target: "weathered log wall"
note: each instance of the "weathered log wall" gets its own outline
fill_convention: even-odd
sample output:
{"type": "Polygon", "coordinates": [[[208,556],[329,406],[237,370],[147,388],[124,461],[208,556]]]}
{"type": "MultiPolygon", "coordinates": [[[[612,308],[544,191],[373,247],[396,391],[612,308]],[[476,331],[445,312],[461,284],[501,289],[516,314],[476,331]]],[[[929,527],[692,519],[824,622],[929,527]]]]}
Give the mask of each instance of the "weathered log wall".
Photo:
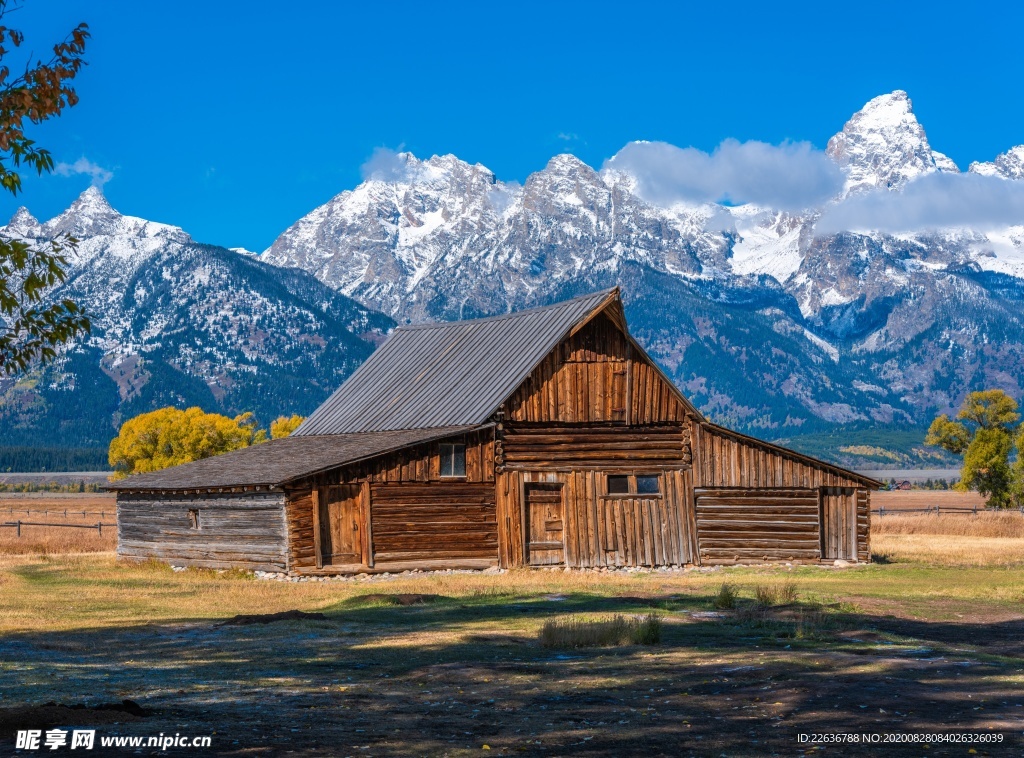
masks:
{"type": "Polygon", "coordinates": [[[631,470],[639,466],[670,467],[685,467],[691,464],[689,427],[678,424],[646,427],[568,426],[505,424],[500,434],[504,466],[535,470],[571,470],[581,468],[625,469],[631,470]]]}
{"type": "Polygon", "coordinates": [[[546,423],[556,422],[574,424],[612,423],[628,425],[641,425],[665,422],[682,423],[686,418],[686,412],[675,391],[653,366],[634,349],[626,337],[607,316],[600,315],[553,350],[507,401],[507,418],[512,422],[546,423]]]}
{"type": "Polygon", "coordinates": [[[371,490],[372,533],[375,565],[388,562],[477,558],[497,563],[497,527],[495,511],[495,489],[493,484],[452,483],[372,485],[371,490]]]}
{"type": "Polygon", "coordinates": [[[703,565],[777,561],[792,562],[816,561],[820,558],[819,535],[819,498],[817,489],[701,489],[696,490],[696,518],[700,560],[703,565]]]}
{"type": "Polygon", "coordinates": [[[497,562],[497,530],[494,512],[494,433],[492,428],[411,447],[370,461],[329,471],[289,488],[287,507],[290,551],[293,570],[312,571],[318,569],[314,541],[312,488],[369,481],[369,523],[362,525],[369,544],[364,554],[367,569],[386,570],[390,565],[416,563],[437,567],[447,561],[452,565],[489,565],[497,562]],[[466,444],[466,476],[454,478],[440,476],[440,446],[444,442],[466,444]]]}
{"type": "Polygon", "coordinates": [[[175,564],[214,568],[241,568],[280,571],[289,567],[283,493],[210,493],[199,495],[180,495],[165,493],[122,493],[117,494],[118,528],[118,556],[135,559],[157,559],[175,564]],[[193,527],[189,510],[197,511],[198,528],[193,527]]]}
{"type": "Polygon", "coordinates": [[[293,571],[299,571],[316,568],[317,564],[315,548],[312,488],[308,489],[295,489],[287,491],[286,514],[290,566],[293,571]]]}
{"type": "Polygon", "coordinates": [[[500,536],[501,564],[507,566],[523,565],[526,559],[527,529],[524,490],[525,484],[544,482],[561,485],[564,514],[564,565],[571,567],[681,565],[695,563],[696,547],[692,503],[692,482],[689,469],[651,470],[639,465],[636,470],[659,475],[660,494],[655,496],[636,494],[623,496],[607,494],[607,474],[594,468],[559,472],[510,469],[500,473],[497,484],[497,514],[500,536]]]}
{"type": "Polygon", "coordinates": [[[783,488],[851,487],[864,488],[863,482],[845,475],[833,467],[779,447],[694,420],[692,424],[693,455],[697,463],[695,475],[698,487],[783,488]]]}
{"type": "Polygon", "coordinates": [[[631,342],[614,319],[602,313],[561,343],[505,404],[503,420],[496,432],[497,478],[497,514],[502,565],[563,563],[573,567],[688,564],[696,560],[692,490],[690,429],[686,408],[673,387],[631,342]],[[531,559],[526,485],[545,482],[561,485],[562,508],[561,548],[546,547],[531,559]],[[658,496],[608,494],[607,474],[656,474],[661,485],[658,496]]]}
{"type": "Polygon", "coordinates": [[[838,559],[854,561],[870,561],[869,492],[863,481],[829,465],[767,443],[694,420],[691,433],[695,464],[697,525],[702,563],[774,561],[813,562],[838,559]]]}

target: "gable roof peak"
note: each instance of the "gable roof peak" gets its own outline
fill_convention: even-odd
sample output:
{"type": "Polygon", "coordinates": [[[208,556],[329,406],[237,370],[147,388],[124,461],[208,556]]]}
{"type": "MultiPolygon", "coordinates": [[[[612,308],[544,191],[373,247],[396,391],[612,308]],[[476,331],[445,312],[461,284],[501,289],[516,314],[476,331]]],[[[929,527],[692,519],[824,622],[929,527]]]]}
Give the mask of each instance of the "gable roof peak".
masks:
{"type": "Polygon", "coordinates": [[[559,309],[578,301],[585,301],[589,302],[597,298],[607,299],[609,303],[615,299],[621,299],[621,292],[619,286],[578,296],[571,299],[533,308],[476,318],[446,322],[427,322],[397,326],[394,331],[405,331],[435,329],[445,329],[464,324],[480,324],[518,318],[547,311],[559,309]]]}
{"type": "Polygon", "coordinates": [[[540,362],[579,325],[620,300],[617,286],[539,308],[472,320],[398,327],[354,374],[292,434],[300,436],[431,428],[485,423],[540,362]]]}

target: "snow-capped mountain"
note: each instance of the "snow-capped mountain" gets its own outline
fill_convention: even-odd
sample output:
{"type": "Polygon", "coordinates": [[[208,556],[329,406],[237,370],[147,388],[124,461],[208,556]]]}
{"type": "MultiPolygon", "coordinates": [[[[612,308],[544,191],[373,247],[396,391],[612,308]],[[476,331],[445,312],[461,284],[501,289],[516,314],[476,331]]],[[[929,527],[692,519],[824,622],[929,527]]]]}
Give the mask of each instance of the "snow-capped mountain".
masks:
{"type": "Polygon", "coordinates": [[[1018,145],[1000,155],[992,162],[973,162],[969,168],[970,172],[985,176],[994,176],[1006,179],[1017,180],[1024,179],[1024,145],[1018,145]]]}
{"type": "MultiPolygon", "coordinates": [[[[615,284],[622,286],[632,330],[699,407],[716,419],[781,439],[845,424],[916,424],[956,405],[967,391],[996,385],[1020,396],[1024,380],[1024,227],[951,229],[929,233],[822,232],[818,224],[843,203],[896,196],[924,180],[958,173],[951,159],[933,150],[905,92],[873,99],[830,140],[826,151],[844,178],[834,198],[820,208],[798,212],[758,206],[644,200],[641,175],[614,162],[598,171],[571,155],[558,155],[521,185],[501,182],[489,169],[448,155],[422,160],[404,152],[377,163],[367,180],[296,221],[261,255],[197,244],[180,228],[121,215],[95,190],[88,190],[65,212],[43,224],[21,208],[1,233],[42,241],[66,232],[80,239],[63,293],[78,299],[93,317],[94,334],[43,372],[0,385],[0,421],[17,444],[106,444],[119,418],[170,402],[231,411],[255,410],[264,421],[280,412],[309,410],[358,363],[393,322],[464,318],[521,308],[615,284]]],[[[973,163],[965,176],[1012,182],[1024,180],[1023,145],[987,163],[973,163]]]]}
{"type": "MultiPolygon", "coordinates": [[[[301,268],[367,306],[404,320],[448,319],[509,310],[610,283],[622,284],[631,322],[649,348],[706,411],[736,424],[774,430],[778,435],[835,422],[923,422],[933,411],[954,406],[965,392],[984,386],[1001,386],[1018,394],[1024,382],[1024,325],[1019,314],[1024,292],[1024,229],[982,230],[965,229],[914,234],[820,233],[814,228],[825,208],[798,213],[748,205],[730,208],[714,204],[653,204],[638,196],[638,177],[617,167],[597,171],[570,155],[557,156],[520,186],[502,183],[488,169],[445,156],[422,161],[403,152],[397,166],[332,199],[287,229],[261,257],[275,265],[301,268]]],[[[905,92],[899,91],[870,100],[829,142],[826,151],[846,177],[843,188],[828,205],[900,191],[926,176],[960,171],[950,158],[933,150],[905,92]]],[[[973,164],[970,172],[1016,181],[1023,176],[1024,148],[1015,148],[991,163],[973,164]]]]}
{"type": "Polygon", "coordinates": [[[309,412],[372,351],[375,342],[392,324],[391,320],[356,303],[300,271],[281,271],[248,255],[196,243],[179,228],[117,213],[96,188],[90,188],[59,216],[42,224],[21,208],[0,233],[41,243],[67,233],[80,241],[70,253],[68,279],[54,294],[75,298],[92,318],[92,336],[66,351],[50,368],[0,382],[0,423],[4,430],[4,444],[105,446],[123,418],[167,404],[196,405],[233,414],[253,410],[264,424],[280,413],[309,412]]]}
{"type": "Polygon", "coordinates": [[[931,149],[924,130],[912,110],[911,102],[906,92],[896,91],[873,99],[847,122],[843,129],[829,140],[826,151],[844,170],[846,177],[844,193],[877,189],[900,189],[908,182],[925,174],[937,171],[959,173],[959,168],[947,156],[931,149]]]}

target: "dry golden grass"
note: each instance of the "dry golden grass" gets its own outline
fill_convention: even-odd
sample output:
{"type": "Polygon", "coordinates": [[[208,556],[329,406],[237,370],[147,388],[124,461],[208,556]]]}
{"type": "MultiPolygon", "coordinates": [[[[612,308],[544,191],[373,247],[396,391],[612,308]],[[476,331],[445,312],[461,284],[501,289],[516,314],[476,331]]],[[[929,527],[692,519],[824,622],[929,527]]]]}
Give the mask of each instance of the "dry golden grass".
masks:
{"type": "MultiPolygon", "coordinates": [[[[1024,594],[1022,572],[997,569],[1024,555],[1021,540],[998,551],[967,548],[962,566],[934,560],[935,550],[927,545],[928,539],[954,539],[896,535],[883,537],[879,549],[900,565],[876,565],[838,571],[815,567],[738,567],[709,572],[623,574],[519,570],[498,574],[409,575],[379,582],[285,582],[252,580],[230,572],[191,570],[174,573],[167,564],[118,562],[112,553],[49,556],[0,554],[0,634],[17,630],[22,632],[109,627],[130,627],[143,624],[211,621],[241,614],[273,613],[292,609],[327,612],[368,606],[353,599],[368,593],[427,593],[440,596],[438,602],[503,607],[520,602],[539,603],[541,607],[557,609],[560,595],[569,606],[582,598],[622,597],[645,598],[691,598],[710,607],[725,578],[740,598],[752,598],[759,584],[794,581],[800,597],[814,600],[870,596],[873,602],[892,602],[898,605],[939,596],[987,603],[1004,602],[1019,603],[1024,594]],[[903,547],[902,541],[926,540],[918,554],[903,547]]],[[[533,613],[502,615],[494,620],[495,629],[532,637],[539,632],[538,620],[533,613]]],[[[995,538],[977,538],[980,543],[1000,543],[995,538]]],[[[433,626],[422,634],[440,634],[433,626]]]]}
{"type": "Polygon", "coordinates": [[[107,518],[111,518],[117,510],[117,503],[113,495],[102,495],[90,494],[56,497],[43,493],[28,495],[13,495],[9,493],[0,493],[0,520],[4,521],[17,517],[27,518],[24,511],[31,510],[33,516],[42,515],[36,510],[48,510],[52,512],[46,515],[62,515],[63,511],[104,511],[107,518]]]}
{"type": "MultiPolygon", "coordinates": [[[[0,496],[0,523],[10,523],[18,521],[92,526],[99,522],[106,524],[116,524],[116,504],[111,496],[89,494],[73,497],[26,497],[0,496]]],[[[64,527],[30,526],[22,525],[20,538],[14,526],[0,526],[0,555],[53,555],[115,551],[117,526],[105,526],[101,536],[97,530],[64,527]]]]}
{"type": "Polygon", "coordinates": [[[987,511],[976,514],[942,514],[937,516],[930,514],[917,514],[874,516],[871,523],[873,535],[897,534],[908,535],[912,534],[975,537],[1006,538],[1024,538],[1024,515],[1017,511],[987,511]]]}
{"type": "Polygon", "coordinates": [[[976,514],[908,514],[872,516],[872,552],[878,559],[903,563],[917,562],[949,566],[1007,566],[1024,564],[1024,515],[1015,511],[1008,512],[987,511],[976,514]]]}
{"type": "Polygon", "coordinates": [[[650,645],[660,643],[662,630],[662,621],[656,614],[649,614],[640,618],[627,618],[621,615],[595,620],[588,620],[577,617],[549,620],[543,624],[538,637],[542,647],[561,649],[572,649],[594,647],[606,647],[632,645],[650,645]]]}
{"type": "Polygon", "coordinates": [[[872,552],[876,560],[887,562],[932,564],[942,566],[1003,567],[1024,565],[1024,538],[977,537],[950,535],[918,534],[877,534],[872,536],[872,552]]]}
{"type": "Polygon", "coordinates": [[[937,505],[941,508],[984,508],[987,500],[977,492],[940,491],[924,490],[911,490],[909,491],[880,491],[871,493],[871,507],[874,512],[883,507],[886,511],[904,509],[933,508],[937,505]]]}
{"type": "Polygon", "coordinates": [[[759,606],[772,606],[780,604],[793,603],[797,598],[798,593],[795,583],[791,581],[785,581],[766,584],[759,584],[755,586],[754,591],[755,600],[759,606]]]}
{"type": "Polygon", "coordinates": [[[22,526],[20,538],[15,528],[6,527],[0,528],[0,554],[17,555],[25,554],[38,555],[58,555],[82,553],[111,552],[115,550],[117,541],[116,527],[105,528],[102,535],[93,529],[62,528],[54,527],[22,526]]]}

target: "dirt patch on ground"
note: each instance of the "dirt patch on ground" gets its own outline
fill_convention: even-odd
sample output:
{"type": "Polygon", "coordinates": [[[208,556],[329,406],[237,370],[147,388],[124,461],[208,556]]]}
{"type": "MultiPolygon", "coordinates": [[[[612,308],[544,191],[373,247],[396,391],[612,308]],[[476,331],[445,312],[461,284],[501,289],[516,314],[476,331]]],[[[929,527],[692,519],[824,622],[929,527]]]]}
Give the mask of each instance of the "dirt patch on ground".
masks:
{"type": "Polygon", "coordinates": [[[327,620],[324,614],[316,612],[309,613],[298,610],[289,610],[276,613],[244,615],[237,615],[221,624],[221,626],[238,625],[268,624],[281,621],[300,620],[327,620]]]}
{"type": "MultiPolygon", "coordinates": [[[[137,724],[121,713],[119,726],[98,725],[96,736],[188,735],[213,737],[201,754],[246,758],[257,756],[481,756],[568,756],[905,756],[1022,755],[1024,651],[1014,639],[1024,639],[1021,571],[872,566],[851,570],[766,568],[605,577],[557,572],[401,578],[389,584],[258,582],[205,573],[114,565],[112,559],[76,558],[70,562],[11,560],[0,601],[0,702],[10,710],[43,704],[115,702],[129,696],[155,713],[137,724]],[[660,644],[560,651],[540,647],[537,634],[548,620],[655,614],[665,620],[660,644]],[[800,734],[932,734],[942,732],[1002,735],[1003,743],[807,744],[800,734]],[[798,583],[797,600],[748,617],[738,611],[754,606],[757,587],[791,580],[798,583]],[[220,625],[233,615],[298,609],[323,612],[329,621],[220,625]],[[737,585],[737,609],[717,610],[712,604],[723,580],[737,585]],[[437,600],[402,606],[401,595],[437,600]],[[62,628],[48,628],[39,618],[61,618],[62,628]]],[[[82,725],[88,720],[59,710],[50,726],[82,725]]],[[[196,750],[173,747],[160,755],[195,756],[196,750]]],[[[12,739],[0,735],[0,756],[15,748],[12,739]]]]}
{"type": "Polygon", "coordinates": [[[68,705],[51,702],[42,705],[10,708],[0,708],[0,735],[10,736],[20,729],[36,729],[63,728],[75,724],[104,725],[126,723],[139,721],[153,714],[151,710],[143,708],[135,702],[127,699],[119,703],[108,703],[91,706],[82,704],[68,705]]]}
{"type": "Polygon", "coordinates": [[[352,598],[347,604],[352,605],[375,603],[380,603],[388,605],[401,606],[423,605],[437,601],[442,596],[433,594],[407,593],[370,593],[352,598]]]}

